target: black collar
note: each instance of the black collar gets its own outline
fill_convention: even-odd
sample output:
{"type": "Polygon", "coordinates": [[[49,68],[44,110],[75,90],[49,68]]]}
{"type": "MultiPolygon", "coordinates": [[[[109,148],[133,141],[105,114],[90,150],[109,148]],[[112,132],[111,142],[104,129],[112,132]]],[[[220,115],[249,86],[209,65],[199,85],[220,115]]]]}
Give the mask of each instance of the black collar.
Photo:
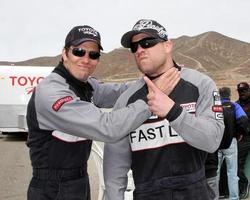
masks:
{"type": "MultiPolygon", "coordinates": [[[[166,72],[164,72],[160,74],[155,76],[150,76],[146,74],[145,75],[151,80],[153,80],[159,77],[163,74],[166,72]]],[[[174,66],[172,66],[178,69],[179,72],[181,70],[181,66],[179,66],[173,59],[174,66]]]]}
{"type": "Polygon", "coordinates": [[[60,62],[57,67],[52,71],[56,73],[57,73],[66,79],[66,80],[74,85],[77,85],[79,87],[87,87],[91,90],[93,91],[93,89],[91,85],[87,82],[84,82],[80,81],[77,79],[70,73],[69,72],[65,67],[62,62],[60,62]]]}

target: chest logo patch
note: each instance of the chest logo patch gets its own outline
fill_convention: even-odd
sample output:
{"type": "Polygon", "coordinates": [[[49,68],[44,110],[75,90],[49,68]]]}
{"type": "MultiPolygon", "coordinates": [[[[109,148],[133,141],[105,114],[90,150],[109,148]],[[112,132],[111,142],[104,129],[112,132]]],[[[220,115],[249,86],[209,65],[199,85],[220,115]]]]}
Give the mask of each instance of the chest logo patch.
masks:
{"type": "MultiPolygon", "coordinates": [[[[131,147],[132,151],[137,151],[149,149],[159,148],[166,145],[181,143],[185,142],[181,136],[171,127],[167,119],[159,119],[159,118],[155,116],[151,116],[147,121],[134,131],[130,132],[129,137],[131,147]]],[[[191,114],[195,114],[196,110],[196,102],[192,102],[188,103],[182,104],[180,106],[186,111],[191,114]]]]}
{"type": "Polygon", "coordinates": [[[192,102],[188,103],[182,104],[180,106],[186,111],[190,113],[195,113],[196,109],[196,102],[192,102]]]}
{"type": "Polygon", "coordinates": [[[136,151],[148,149],[158,148],[165,145],[179,143],[184,142],[184,141],[181,136],[179,136],[177,132],[171,127],[170,128],[169,122],[165,119],[161,119],[163,120],[151,123],[146,123],[140,126],[140,127],[133,131],[129,134],[130,143],[132,151],[136,151]]]}

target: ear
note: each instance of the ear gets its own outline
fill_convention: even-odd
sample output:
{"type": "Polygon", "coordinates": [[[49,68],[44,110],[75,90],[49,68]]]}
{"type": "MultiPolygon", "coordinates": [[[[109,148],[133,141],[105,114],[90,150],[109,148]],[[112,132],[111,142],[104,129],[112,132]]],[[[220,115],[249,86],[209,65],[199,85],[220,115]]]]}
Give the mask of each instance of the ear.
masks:
{"type": "Polygon", "coordinates": [[[68,55],[68,51],[64,48],[62,50],[62,57],[64,61],[67,61],[68,57],[67,53],[68,55]]]}
{"type": "Polygon", "coordinates": [[[171,53],[173,48],[173,42],[170,40],[169,40],[165,42],[164,43],[166,51],[166,53],[171,53]]]}

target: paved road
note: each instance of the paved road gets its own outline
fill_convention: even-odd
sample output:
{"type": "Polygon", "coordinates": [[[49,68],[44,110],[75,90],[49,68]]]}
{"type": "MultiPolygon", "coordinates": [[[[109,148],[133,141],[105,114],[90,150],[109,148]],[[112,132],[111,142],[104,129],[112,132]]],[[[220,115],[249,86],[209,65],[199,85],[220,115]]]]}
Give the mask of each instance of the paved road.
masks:
{"type": "MultiPolygon", "coordinates": [[[[19,135],[7,136],[3,135],[2,136],[0,132],[0,200],[26,200],[27,198],[26,193],[29,181],[31,177],[31,169],[29,157],[28,153],[28,149],[25,144],[26,138],[23,134],[19,135]]],[[[99,184],[97,171],[95,165],[91,157],[89,164],[89,171],[91,184],[92,200],[97,200],[98,190],[98,184],[99,184]]]]}

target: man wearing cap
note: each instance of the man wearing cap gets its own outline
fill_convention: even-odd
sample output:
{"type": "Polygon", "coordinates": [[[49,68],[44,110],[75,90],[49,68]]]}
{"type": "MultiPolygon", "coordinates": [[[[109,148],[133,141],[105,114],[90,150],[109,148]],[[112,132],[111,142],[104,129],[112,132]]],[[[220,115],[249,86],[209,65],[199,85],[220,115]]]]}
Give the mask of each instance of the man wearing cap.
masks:
{"type": "MultiPolygon", "coordinates": [[[[157,22],[153,20],[141,19],[134,25],[133,29],[122,36],[121,44],[132,51],[139,69],[149,78],[153,80],[171,68],[178,68],[181,74],[181,78],[172,92],[168,96],[171,101],[166,100],[164,105],[171,108],[165,117],[154,115],[147,120],[138,128],[127,133],[130,135],[115,143],[105,144],[104,151],[104,176],[106,191],[106,198],[109,200],[123,200],[127,181],[127,173],[130,168],[132,169],[135,186],[134,195],[134,200],[170,200],[174,199],[203,200],[208,200],[212,196],[206,182],[204,167],[207,152],[214,152],[219,146],[223,133],[224,128],[220,98],[215,83],[207,76],[197,71],[178,66],[172,59],[173,44],[169,39],[165,28],[157,22]]],[[[144,80],[139,80],[135,85],[124,92],[118,99],[115,109],[125,106],[137,100],[147,96],[149,105],[156,105],[151,101],[155,98],[151,96],[156,90],[149,87],[150,94],[146,95],[149,84],[145,85],[144,80]]]]}
{"type": "MultiPolygon", "coordinates": [[[[28,200],[49,199],[86,200],[90,200],[90,192],[87,168],[87,163],[91,150],[92,140],[108,142],[114,142],[120,139],[136,128],[151,115],[148,105],[144,102],[147,100],[139,100],[121,109],[107,113],[101,111],[98,107],[111,107],[117,98],[127,87],[126,85],[108,84],[99,84],[98,81],[90,77],[99,61],[100,54],[100,50],[102,50],[100,34],[90,26],[85,25],[75,27],[68,33],[62,53],[62,60],[49,76],[44,79],[36,88],[29,102],[27,112],[27,121],[29,132],[27,141],[27,145],[30,149],[30,157],[33,170],[33,176],[29,185],[28,194],[28,200]]],[[[159,112],[162,117],[166,115],[167,110],[159,109],[154,106],[149,106],[155,112],[159,112]]],[[[159,90],[154,93],[155,98],[159,100],[159,96],[165,96],[159,90]]]]}
{"type": "Polygon", "coordinates": [[[220,97],[222,102],[225,128],[222,140],[217,153],[216,156],[218,156],[217,163],[213,160],[209,161],[208,157],[206,161],[206,168],[210,167],[211,169],[213,163],[218,166],[217,173],[215,177],[217,176],[215,184],[216,185],[215,192],[217,195],[217,200],[219,193],[219,186],[220,172],[223,161],[225,158],[227,170],[227,175],[229,194],[229,200],[238,200],[239,196],[238,181],[239,179],[237,175],[238,167],[238,156],[237,139],[239,139],[240,135],[245,135],[249,132],[248,121],[249,120],[246,114],[243,110],[241,106],[237,103],[231,101],[231,89],[228,87],[223,87],[219,89],[220,97]]]}
{"type": "MultiPolygon", "coordinates": [[[[245,174],[245,167],[246,159],[248,155],[250,148],[250,136],[249,134],[245,136],[238,142],[238,170],[239,182],[239,186],[240,198],[243,199],[248,197],[250,184],[245,174]]],[[[239,97],[237,103],[239,103],[248,116],[249,119],[250,117],[250,88],[248,83],[246,82],[241,82],[237,85],[237,89],[239,97]]]]}

